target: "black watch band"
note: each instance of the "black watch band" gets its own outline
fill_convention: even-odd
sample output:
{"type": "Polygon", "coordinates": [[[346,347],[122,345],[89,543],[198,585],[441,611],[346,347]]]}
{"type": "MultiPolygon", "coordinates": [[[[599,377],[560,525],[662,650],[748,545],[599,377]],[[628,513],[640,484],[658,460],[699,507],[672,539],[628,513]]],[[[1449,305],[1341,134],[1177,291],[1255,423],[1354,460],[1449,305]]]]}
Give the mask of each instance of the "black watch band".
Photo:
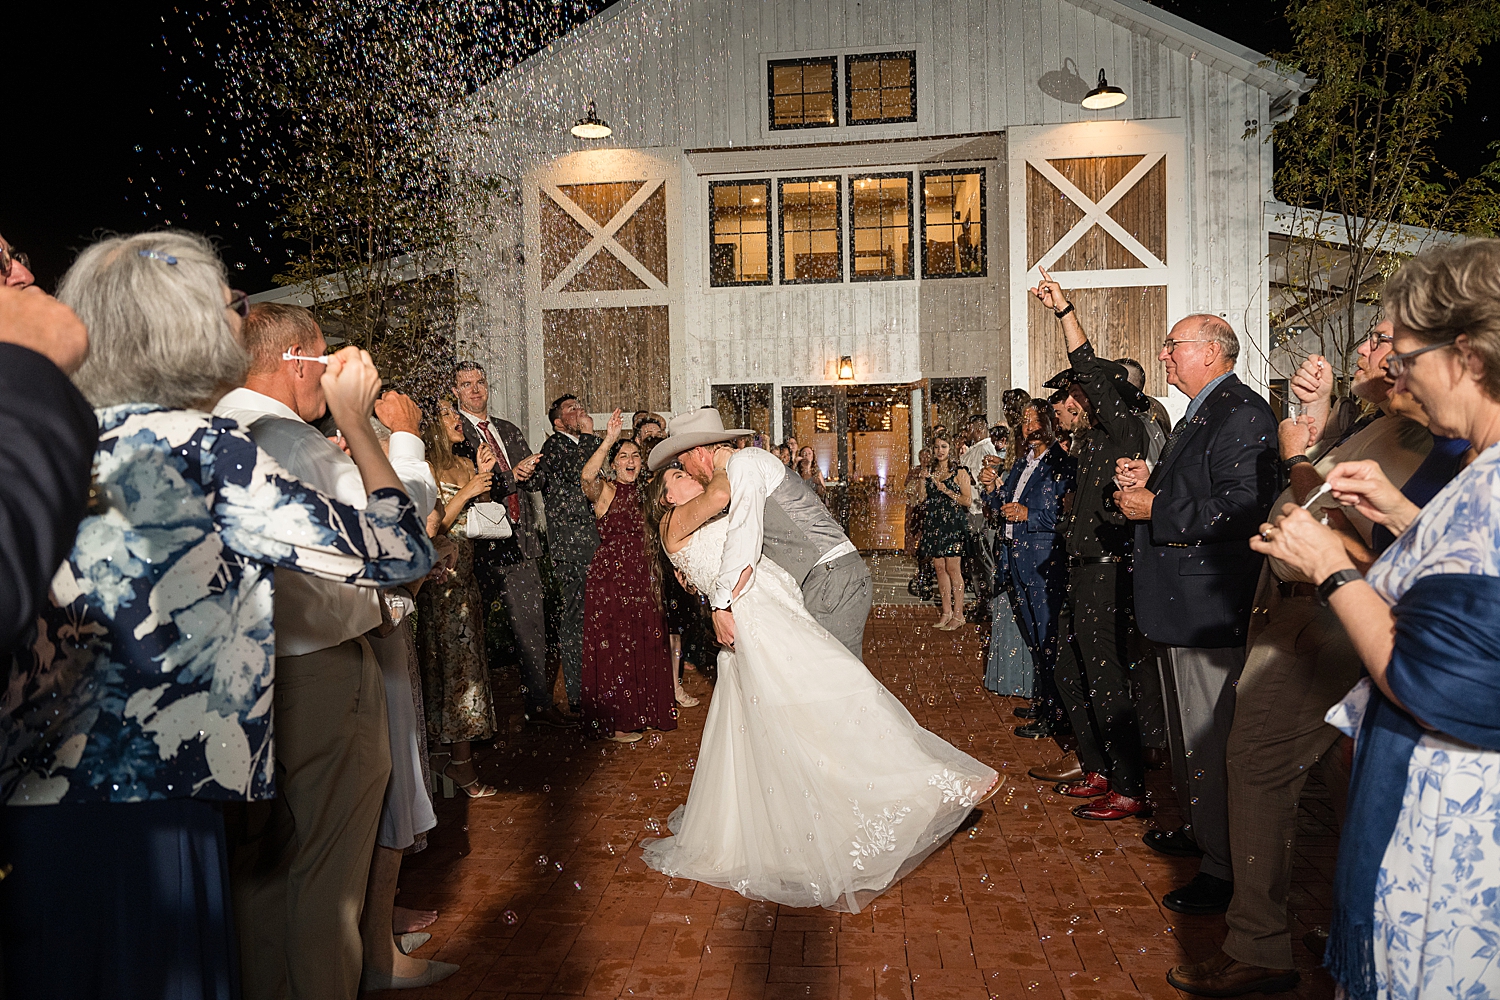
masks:
{"type": "Polygon", "coordinates": [[[1333,592],[1346,584],[1363,578],[1361,573],[1357,569],[1347,568],[1334,572],[1317,586],[1317,601],[1323,606],[1327,606],[1333,592]]]}
{"type": "Polygon", "coordinates": [[[1074,304],[1068,302],[1063,309],[1054,311],[1055,317],[1060,320],[1068,314],[1074,311],[1074,304]]]}
{"type": "Polygon", "coordinates": [[[1289,473],[1294,466],[1306,463],[1312,465],[1312,460],[1305,454],[1298,454],[1282,461],[1284,470],[1289,473]]]}

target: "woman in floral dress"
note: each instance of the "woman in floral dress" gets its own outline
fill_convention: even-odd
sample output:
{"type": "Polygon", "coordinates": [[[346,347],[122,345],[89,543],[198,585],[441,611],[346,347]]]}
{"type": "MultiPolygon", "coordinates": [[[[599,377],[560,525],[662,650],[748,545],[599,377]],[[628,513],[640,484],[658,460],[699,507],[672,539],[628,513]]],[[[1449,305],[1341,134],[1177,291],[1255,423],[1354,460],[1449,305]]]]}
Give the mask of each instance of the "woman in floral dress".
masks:
{"type": "Polygon", "coordinates": [[[230,927],[223,803],[271,800],[276,795],[271,713],[274,690],[273,572],[280,569],[373,588],[409,582],[428,572],[434,556],[419,518],[368,424],[381,379],[366,355],[351,347],[331,357],[321,383],[370,496],[363,511],[342,503],[291,477],[234,422],[207,413],[225,392],[242,381],[249,363],[240,339],[245,297],[228,289],[223,264],[204,239],[178,231],[112,238],[88,248],[65,276],[59,294],[89,327],[90,355],[73,379],[95,409],[100,428],[90,509],[39,613],[35,646],[17,660],[0,712],[0,781],[7,806],[0,813],[10,871],[0,887],[7,996],[37,998],[239,997],[235,940],[230,927]]]}
{"type": "Polygon", "coordinates": [[[495,460],[487,445],[480,445],[478,471],[468,460],[454,455],[451,446],[463,440],[461,418],[451,400],[439,401],[437,418],[424,421],[423,438],[440,494],[440,505],[429,518],[428,531],[434,537],[446,535],[455,545],[452,563],[418,592],[417,636],[429,736],[442,744],[449,758],[441,770],[472,798],[496,795],[496,788],[480,783],[474,769],[472,742],[490,739],[497,727],[484,638],[484,602],[473,572],[473,547],[466,535],[468,505],[488,492],[495,460]]]}
{"type": "Polygon", "coordinates": [[[1361,581],[1338,537],[1292,504],[1251,543],[1258,551],[1281,558],[1312,579],[1344,625],[1370,674],[1327,717],[1357,741],[1334,888],[1334,914],[1324,961],[1346,996],[1357,999],[1500,996],[1500,241],[1480,240],[1424,253],[1405,265],[1385,286],[1381,302],[1395,329],[1387,371],[1426,409],[1434,435],[1467,439],[1479,456],[1423,507],[1417,508],[1369,461],[1342,463],[1326,477],[1334,497],[1397,536],[1361,581]]]}

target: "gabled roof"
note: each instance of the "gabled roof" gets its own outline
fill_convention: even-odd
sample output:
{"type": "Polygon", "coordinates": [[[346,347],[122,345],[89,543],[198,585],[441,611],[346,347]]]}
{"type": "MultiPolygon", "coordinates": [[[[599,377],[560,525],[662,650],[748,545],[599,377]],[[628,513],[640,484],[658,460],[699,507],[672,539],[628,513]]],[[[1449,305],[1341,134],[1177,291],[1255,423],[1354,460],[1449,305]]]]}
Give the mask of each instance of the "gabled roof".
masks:
{"type": "Polygon", "coordinates": [[[1272,118],[1295,108],[1298,97],[1307,92],[1315,81],[1302,72],[1283,66],[1270,57],[1142,0],[1068,0],[1075,5],[1180,52],[1228,75],[1242,80],[1272,95],[1272,118]]]}
{"type": "MultiPolygon", "coordinates": [[[[1309,90],[1314,82],[1302,72],[1283,66],[1270,57],[1142,0],[1067,0],[1072,4],[1197,60],[1207,66],[1248,83],[1272,95],[1273,119],[1295,108],[1298,98],[1309,90]]],[[[619,0],[515,65],[512,70],[592,35],[624,12],[657,0],[619,0]]],[[[724,0],[728,2],[758,2],[754,0],[724,0]]]]}

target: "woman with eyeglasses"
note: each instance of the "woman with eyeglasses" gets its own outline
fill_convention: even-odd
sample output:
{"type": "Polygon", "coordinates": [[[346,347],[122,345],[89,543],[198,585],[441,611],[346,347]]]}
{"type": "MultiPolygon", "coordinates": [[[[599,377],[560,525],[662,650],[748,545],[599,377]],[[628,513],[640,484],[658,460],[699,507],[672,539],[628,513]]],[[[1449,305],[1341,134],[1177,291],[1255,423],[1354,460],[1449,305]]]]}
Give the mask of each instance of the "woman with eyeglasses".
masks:
{"type": "Polygon", "coordinates": [[[7,287],[27,287],[35,283],[35,277],[29,269],[29,257],[24,253],[17,251],[0,235],[0,283],[7,287]]]}
{"type": "Polygon", "coordinates": [[[1425,409],[1433,434],[1470,441],[1477,457],[1420,508],[1393,486],[1374,462],[1344,462],[1326,478],[1338,502],[1389,530],[1396,538],[1361,578],[1338,536],[1291,503],[1252,540],[1252,547],[1305,573],[1345,627],[1369,675],[1327,717],[1356,740],[1354,767],[1335,880],[1334,913],[1324,962],[1348,997],[1490,996],[1500,986],[1500,708],[1500,293],[1500,240],[1479,240],[1426,252],[1406,264],[1385,284],[1381,305],[1392,322],[1392,351],[1385,361],[1397,392],[1408,392],[1425,409]]]}
{"type": "Polygon", "coordinates": [[[100,430],[89,509],[38,618],[35,645],[17,663],[0,707],[0,819],[9,874],[0,884],[0,929],[5,941],[4,983],[8,996],[35,998],[237,998],[237,946],[230,923],[223,804],[271,799],[276,793],[271,719],[275,641],[272,613],[272,571],[280,569],[373,588],[409,582],[429,571],[434,555],[415,506],[403,490],[368,423],[381,381],[367,354],[349,347],[329,360],[322,384],[370,495],[363,511],[341,503],[288,476],[236,423],[210,415],[214,402],[244,379],[248,362],[222,261],[203,238],[177,231],[107,239],[85,250],[64,278],[58,295],[89,328],[90,353],[73,380],[96,409],[100,430]]]}

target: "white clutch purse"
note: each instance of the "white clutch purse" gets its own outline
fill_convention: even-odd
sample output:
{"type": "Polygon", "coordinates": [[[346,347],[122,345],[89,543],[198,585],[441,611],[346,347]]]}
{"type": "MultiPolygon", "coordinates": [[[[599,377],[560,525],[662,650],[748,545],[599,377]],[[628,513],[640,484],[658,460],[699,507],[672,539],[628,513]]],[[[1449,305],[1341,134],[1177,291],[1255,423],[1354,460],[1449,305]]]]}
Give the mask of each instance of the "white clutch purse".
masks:
{"type": "Polygon", "coordinates": [[[471,504],[465,514],[465,536],[471,540],[492,540],[510,538],[513,533],[512,525],[505,504],[496,502],[481,502],[471,504]]]}

